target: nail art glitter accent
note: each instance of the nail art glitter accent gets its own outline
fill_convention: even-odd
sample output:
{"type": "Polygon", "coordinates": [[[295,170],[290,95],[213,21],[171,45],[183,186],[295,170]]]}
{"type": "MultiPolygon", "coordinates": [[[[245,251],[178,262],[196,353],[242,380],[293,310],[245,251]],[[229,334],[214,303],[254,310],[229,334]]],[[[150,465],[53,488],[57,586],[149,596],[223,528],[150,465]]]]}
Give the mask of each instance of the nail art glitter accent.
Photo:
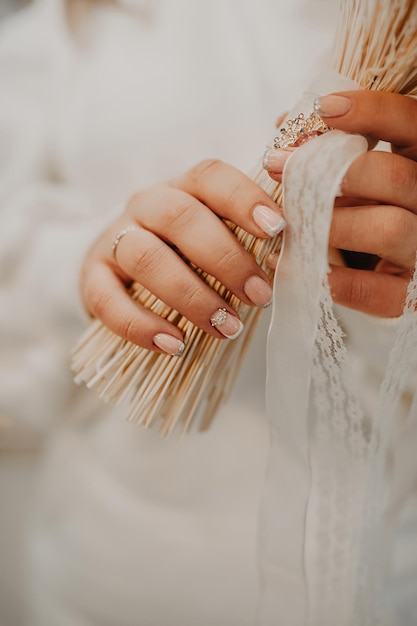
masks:
{"type": "Polygon", "coordinates": [[[229,313],[226,309],[222,307],[216,310],[210,319],[210,324],[215,328],[225,337],[229,339],[234,339],[238,337],[241,333],[243,329],[243,325],[241,321],[235,316],[229,313]]]}

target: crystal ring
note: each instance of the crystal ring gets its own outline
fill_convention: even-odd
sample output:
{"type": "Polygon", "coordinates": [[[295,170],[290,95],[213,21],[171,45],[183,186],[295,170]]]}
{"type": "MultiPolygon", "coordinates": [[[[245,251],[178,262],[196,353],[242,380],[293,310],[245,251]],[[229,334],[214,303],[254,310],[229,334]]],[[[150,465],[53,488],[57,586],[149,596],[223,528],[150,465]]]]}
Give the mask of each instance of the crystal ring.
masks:
{"type": "Polygon", "coordinates": [[[330,130],[326,123],[321,118],[316,111],[306,117],[302,112],[293,119],[287,120],[286,127],[280,128],[280,134],[274,138],[274,149],[280,149],[294,147],[299,147],[311,139],[321,135],[330,130]]]}
{"type": "Polygon", "coordinates": [[[139,230],[139,228],[135,226],[130,226],[128,227],[123,229],[118,232],[114,238],[112,243],[111,245],[112,255],[115,262],[117,263],[116,254],[117,248],[122,238],[128,233],[137,230],[139,230]]]}

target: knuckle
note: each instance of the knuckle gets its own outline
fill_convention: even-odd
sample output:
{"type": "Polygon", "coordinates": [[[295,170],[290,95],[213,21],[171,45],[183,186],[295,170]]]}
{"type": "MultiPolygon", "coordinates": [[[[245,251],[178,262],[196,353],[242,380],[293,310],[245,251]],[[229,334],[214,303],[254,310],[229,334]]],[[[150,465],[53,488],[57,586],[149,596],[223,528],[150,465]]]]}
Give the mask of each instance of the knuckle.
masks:
{"type": "Polygon", "coordinates": [[[141,276],[147,275],[147,277],[151,276],[160,270],[164,260],[164,253],[157,241],[150,240],[146,241],[144,240],[133,258],[131,256],[129,272],[133,277],[137,279],[141,276]]]}
{"type": "Polygon", "coordinates": [[[330,245],[334,247],[343,247],[343,240],[350,236],[351,230],[351,222],[345,220],[344,215],[340,210],[334,209],[332,220],[330,225],[329,240],[330,245]]]}
{"type": "Polygon", "coordinates": [[[389,176],[390,183],[394,192],[400,189],[406,191],[415,191],[417,184],[417,173],[415,163],[400,157],[395,156],[391,161],[389,176]]]}
{"type": "Polygon", "coordinates": [[[245,178],[241,178],[240,180],[235,183],[228,194],[226,200],[229,205],[233,207],[241,207],[243,203],[242,200],[247,204],[249,199],[249,204],[255,204],[256,202],[252,201],[251,192],[253,192],[252,185],[251,181],[245,178]]]}
{"type": "Polygon", "coordinates": [[[136,192],[129,200],[126,207],[126,213],[132,217],[140,219],[144,217],[149,209],[149,207],[155,207],[159,204],[165,205],[167,189],[167,185],[159,184],[136,192]]]}
{"type": "Polygon", "coordinates": [[[372,293],[373,293],[371,280],[365,272],[357,273],[355,272],[347,286],[347,299],[351,306],[358,309],[366,308],[372,299],[372,293]]]}
{"type": "Polygon", "coordinates": [[[217,274],[220,276],[224,275],[226,276],[230,275],[233,270],[240,267],[243,275],[243,270],[246,264],[245,253],[242,247],[238,244],[230,247],[225,250],[220,256],[217,265],[217,274]]]}
{"type": "Polygon", "coordinates": [[[139,191],[135,193],[135,194],[131,196],[127,203],[126,208],[127,212],[131,213],[134,212],[138,205],[140,205],[142,201],[144,193],[143,191],[139,191]]]}
{"type": "Polygon", "coordinates": [[[181,290],[183,299],[187,304],[187,309],[192,312],[193,310],[200,311],[203,309],[203,303],[207,301],[207,293],[206,288],[202,282],[201,285],[190,284],[188,285],[183,285],[181,290]]]}
{"type": "Polygon", "coordinates": [[[148,190],[142,190],[137,192],[132,196],[131,196],[126,205],[125,214],[133,218],[140,216],[143,209],[146,204],[146,198],[148,190]]]}
{"type": "Polygon", "coordinates": [[[409,229],[408,221],[406,218],[407,216],[403,210],[393,209],[387,209],[386,218],[381,220],[380,219],[381,235],[381,245],[380,256],[386,256],[387,251],[392,251],[403,245],[404,240],[406,240],[409,229]]]}
{"type": "Polygon", "coordinates": [[[222,168],[224,164],[221,160],[217,159],[205,159],[196,165],[189,171],[189,175],[194,187],[200,186],[202,179],[207,176],[208,173],[216,172],[222,168]]]}
{"type": "Polygon", "coordinates": [[[112,296],[110,292],[98,290],[92,285],[86,287],[84,296],[86,304],[88,308],[93,315],[99,319],[103,319],[106,315],[112,306],[112,296]]]}
{"type": "Polygon", "coordinates": [[[213,175],[217,176],[219,172],[221,172],[224,167],[224,163],[219,159],[205,159],[190,169],[186,175],[183,187],[184,191],[190,191],[198,196],[204,189],[207,183],[207,178],[213,175]]]}
{"type": "Polygon", "coordinates": [[[182,233],[187,230],[194,220],[196,216],[195,206],[195,199],[191,196],[185,196],[181,195],[176,202],[171,203],[166,207],[165,218],[170,222],[170,233],[177,232],[182,233]]]}
{"type": "MultiPolygon", "coordinates": [[[[388,113],[387,108],[387,100],[384,93],[378,91],[373,92],[371,97],[373,110],[374,111],[373,115],[366,115],[366,119],[368,127],[372,129],[373,120],[376,118],[380,118],[385,119],[388,113]]],[[[361,93],[362,98],[366,99],[367,93],[364,97],[361,93]]]]}
{"type": "Polygon", "coordinates": [[[139,343],[139,338],[141,331],[141,326],[136,318],[130,317],[121,324],[120,331],[121,336],[131,342],[137,344],[139,343]]]}

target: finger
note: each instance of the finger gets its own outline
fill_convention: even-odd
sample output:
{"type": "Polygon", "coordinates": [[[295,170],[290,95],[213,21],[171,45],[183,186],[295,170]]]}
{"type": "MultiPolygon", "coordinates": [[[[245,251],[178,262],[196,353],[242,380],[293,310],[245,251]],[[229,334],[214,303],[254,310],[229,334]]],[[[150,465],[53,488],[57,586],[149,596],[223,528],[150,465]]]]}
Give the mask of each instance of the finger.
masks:
{"type": "MultiPolygon", "coordinates": [[[[364,201],[382,202],[401,206],[417,213],[417,164],[413,161],[397,154],[379,151],[371,151],[359,156],[350,167],[342,181],[341,190],[344,197],[354,197],[364,201]]],[[[282,182],[282,174],[285,163],[295,150],[281,149],[267,151],[264,156],[264,167],[275,181],[282,182]]]]}
{"type": "Polygon", "coordinates": [[[232,166],[217,160],[208,160],[201,163],[190,170],[182,177],[172,182],[172,186],[182,190],[198,199],[218,215],[231,221],[257,237],[271,237],[282,231],[285,226],[285,221],[278,207],[260,187],[237,169],[232,166]]]}
{"type": "Polygon", "coordinates": [[[83,272],[82,283],[82,295],[86,309],[112,331],[124,339],[147,349],[170,354],[180,356],[184,349],[184,340],[181,331],[166,320],[146,309],[129,296],[124,285],[106,264],[94,262],[89,265],[88,272],[83,272]]]}
{"type": "Polygon", "coordinates": [[[398,275],[404,275],[404,267],[391,262],[384,259],[380,259],[376,265],[374,269],[375,272],[382,272],[387,274],[398,275]]]}
{"type": "Polygon", "coordinates": [[[407,157],[417,159],[417,126],[415,122],[417,115],[417,102],[414,98],[398,94],[373,91],[358,90],[349,92],[341,92],[320,97],[316,102],[316,108],[318,113],[331,127],[353,133],[358,133],[379,140],[390,142],[399,149],[407,149],[407,157]]]}
{"type": "Polygon", "coordinates": [[[350,251],[361,252],[375,255],[392,263],[410,269],[414,268],[417,246],[417,216],[409,211],[389,205],[371,205],[369,206],[335,208],[330,230],[329,242],[332,247],[350,251]]]}
{"type": "Polygon", "coordinates": [[[404,306],[408,284],[410,277],[392,275],[363,270],[357,270],[343,267],[333,266],[329,275],[329,282],[333,300],[337,303],[352,309],[372,315],[382,317],[397,317],[401,315],[404,306]]]}
{"type": "Polygon", "coordinates": [[[117,261],[123,272],[139,283],[162,301],[169,307],[177,311],[193,323],[215,337],[236,338],[240,332],[242,327],[236,312],[221,296],[227,293],[217,292],[204,282],[183,260],[179,255],[154,234],[142,228],[138,228],[122,239],[117,249],[117,261]],[[213,322],[213,317],[218,318],[218,313],[223,308],[227,315],[222,324],[213,322]]]}
{"type": "Polygon", "coordinates": [[[173,245],[192,263],[217,279],[241,300],[251,305],[264,306],[271,302],[272,292],[267,274],[257,264],[252,254],[246,251],[226,225],[210,210],[192,196],[180,190],[166,187],[162,187],[157,194],[153,193],[141,198],[141,203],[135,212],[137,221],[147,230],[173,245]]]}
{"type": "Polygon", "coordinates": [[[417,213],[417,163],[404,157],[386,152],[372,151],[361,155],[350,166],[342,182],[341,191],[344,196],[356,197],[373,200],[383,203],[397,205],[417,213]]]}
{"type": "Polygon", "coordinates": [[[371,201],[367,199],[356,198],[344,196],[339,196],[335,198],[334,207],[345,207],[352,206],[356,207],[363,206],[368,206],[372,204],[376,205],[379,204],[375,201],[371,201]]]}
{"type": "Polygon", "coordinates": [[[263,160],[263,167],[276,182],[282,182],[282,174],[285,164],[290,156],[295,152],[296,148],[287,148],[285,149],[272,149],[268,150],[264,153],[263,160]]]}
{"type": "Polygon", "coordinates": [[[277,249],[268,254],[268,255],[265,260],[266,265],[273,271],[275,271],[277,267],[278,262],[280,255],[280,249],[277,249]]]}

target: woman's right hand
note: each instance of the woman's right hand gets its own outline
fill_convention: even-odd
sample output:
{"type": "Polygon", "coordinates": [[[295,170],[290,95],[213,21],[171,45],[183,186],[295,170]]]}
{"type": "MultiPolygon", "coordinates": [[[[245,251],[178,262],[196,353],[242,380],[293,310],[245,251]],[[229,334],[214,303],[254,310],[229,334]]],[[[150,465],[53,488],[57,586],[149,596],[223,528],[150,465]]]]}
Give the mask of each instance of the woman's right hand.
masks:
{"type": "Polygon", "coordinates": [[[84,303],[88,311],[119,336],[145,348],[171,354],[181,354],[184,348],[182,333],[176,326],[148,310],[129,296],[127,288],[133,280],[142,285],[171,308],[176,310],[207,333],[219,338],[236,338],[243,328],[237,313],[219,294],[203,282],[175,250],[198,267],[215,277],[241,300],[249,305],[264,307],[271,302],[272,291],[268,277],[220,218],[229,220],[259,238],[273,237],[284,228],[285,222],[277,206],[260,187],[234,167],[216,160],[207,160],[195,166],[179,178],[137,193],[129,202],[123,214],[100,235],[86,256],[81,274],[81,290],[84,303]]]}

